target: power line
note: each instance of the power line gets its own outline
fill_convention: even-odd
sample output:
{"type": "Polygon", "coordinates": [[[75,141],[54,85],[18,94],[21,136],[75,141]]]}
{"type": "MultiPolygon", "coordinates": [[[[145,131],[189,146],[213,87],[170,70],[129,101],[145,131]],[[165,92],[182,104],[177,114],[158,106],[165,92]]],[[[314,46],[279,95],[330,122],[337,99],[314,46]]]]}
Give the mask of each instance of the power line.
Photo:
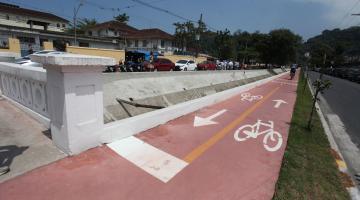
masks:
{"type": "Polygon", "coordinates": [[[149,7],[155,10],[163,12],[178,18],[186,21],[195,22],[194,20],[186,18],[187,17],[183,17],[175,13],[165,9],[154,6],[149,3],[144,2],[139,0],[130,0],[137,3],[138,3],[147,7],[149,7]]]}
{"type": "MultiPolygon", "coordinates": [[[[121,10],[128,9],[139,6],[137,4],[135,5],[130,5],[122,7],[107,7],[89,0],[84,0],[84,3],[90,6],[92,6],[98,8],[102,10],[107,10],[115,12],[116,11],[120,12],[121,10]]],[[[163,1],[167,1],[165,0],[157,0],[149,2],[150,3],[155,3],[163,1]]]]}
{"type": "Polygon", "coordinates": [[[351,15],[349,14],[357,7],[360,2],[360,0],[359,0],[356,2],[355,3],[344,16],[340,22],[336,27],[340,27],[347,17],[351,15]]]}
{"type": "MultiPolygon", "coordinates": [[[[158,11],[163,12],[174,17],[181,19],[185,21],[194,22],[192,23],[197,23],[197,21],[184,17],[173,12],[169,10],[155,6],[151,5],[150,3],[144,2],[140,0],[130,0],[132,1],[142,5],[153,9],[158,11]]],[[[208,28],[213,30],[216,31],[218,30],[214,28],[213,28],[210,26],[204,23],[208,28]]]]}

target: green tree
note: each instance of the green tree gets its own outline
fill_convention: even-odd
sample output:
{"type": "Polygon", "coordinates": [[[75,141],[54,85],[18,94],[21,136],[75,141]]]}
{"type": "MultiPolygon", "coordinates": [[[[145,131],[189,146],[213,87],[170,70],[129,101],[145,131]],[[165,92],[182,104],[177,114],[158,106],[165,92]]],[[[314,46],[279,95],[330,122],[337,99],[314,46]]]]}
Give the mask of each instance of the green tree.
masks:
{"type": "Polygon", "coordinates": [[[236,52],[235,58],[240,62],[245,64],[245,63],[249,64],[251,60],[259,60],[260,58],[260,54],[258,50],[256,48],[258,41],[257,35],[255,33],[253,34],[246,32],[242,32],[239,30],[234,33],[233,38],[234,36],[235,54],[236,52]]]}
{"type": "Polygon", "coordinates": [[[334,59],[334,50],[332,47],[325,43],[321,41],[317,41],[313,43],[312,42],[310,47],[309,45],[309,51],[311,56],[310,60],[310,64],[315,67],[319,67],[324,68],[331,65],[330,60],[332,60],[333,57],[334,59]]]}
{"type": "MultiPolygon", "coordinates": [[[[84,18],[77,21],[77,23],[76,30],[78,34],[84,34],[86,30],[98,24],[96,20],[97,19],[92,19],[84,18]]],[[[74,28],[72,25],[70,28],[65,31],[69,33],[74,33],[74,28]]]]}
{"type": "Polygon", "coordinates": [[[227,29],[223,30],[225,31],[218,31],[215,37],[215,43],[214,43],[216,47],[216,57],[220,58],[222,60],[233,59],[234,57],[234,44],[232,36],[229,30],[227,29]]]}
{"type": "MultiPolygon", "coordinates": [[[[198,44],[196,40],[195,39],[196,34],[200,33],[199,32],[199,28],[195,26],[193,22],[188,21],[188,22],[183,23],[179,23],[179,22],[173,24],[175,27],[175,41],[177,45],[181,50],[182,52],[185,50],[185,46],[188,52],[189,51],[195,52],[197,48],[198,44]]],[[[203,25],[201,25],[200,29],[203,30],[203,25]]]]}
{"type": "Polygon", "coordinates": [[[269,33],[270,44],[269,49],[271,56],[271,57],[270,61],[274,64],[282,65],[289,64],[292,62],[296,62],[296,57],[297,49],[301,46],[302,42],[302,38],[299,36],[294,34],[294,33],[287,29],[276,29],[278,30],[274,30],[269,33]]]}
{"type": "MultiPolygon", "coordinates": [[[[335,65],[340,65],[346,63],[359,62],[360,60],[358,58],[360,54],[360,27],[349,27],[351,28],[340,30],[341,29],[325,30],[319,35],[309,39],[304,45],[306,49],[310,52],[314,52],[318,54],[319,49],[322,48],[326,51],[327,55],[327,61],[326,65],[332,65],[328,63],[332,63],[335,65]],[[320,47],[317,46],[320,45],[320,47]]],[[[319,55],[310,55],[313,57],[319,55]]],[[[324,51],[321,53],[324,54],[324,51]]],[[[315,62],[317,64],[319,63],[315,62]]]]}
{"type": "Polygon", "coordinates": [[[187,33],[186,28],[184,23],[180,23],[178,22],[173,24],[175,27],[175,42],[179,48],[180,48],[182,52],[185,50],[186,44],[186,35],[187,33]]]}
{"type": "Polygon", "coordinates": [[[114,20],[119,21],[117,22],[125,23],[129,22],[130,18],[126,13],[122,13],[124,14],[120,14],[114,17],[114,20]]]}

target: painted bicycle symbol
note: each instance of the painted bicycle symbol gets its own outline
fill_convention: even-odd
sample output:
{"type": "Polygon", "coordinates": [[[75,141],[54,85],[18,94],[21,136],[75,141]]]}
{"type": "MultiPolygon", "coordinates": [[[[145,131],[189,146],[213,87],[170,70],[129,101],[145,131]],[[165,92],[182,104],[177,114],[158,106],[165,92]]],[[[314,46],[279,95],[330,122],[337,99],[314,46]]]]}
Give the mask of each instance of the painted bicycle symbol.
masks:
{"type": "Polygon", "coordinates": [[[241,94],[242,99],[240,100],[245,101],[253,102],[252,101],[263,99],[262,98],[264,97],[261,95],[253,95],[253,96],[249,93],[245,93],[241,94]]]}
{"type": "Polygon", "coordinates": [[[274,152],[280,149],[281,145],[282,145],[283,141],[282,135],[278,132],[274,130],[274,123],[273,121],[269,121],[269,123],[262,122],[262,120],[258,120],[254,125],[245,125],[237,129],[234,135],[234,139],[239,142],[242,142],[247,140],[248,139],[252,138],[256,139],[259,136],[265,134],[263,141],[264,148],[268,151],[270,152],[274,152]],[[262,131],[260,131],[260,126],[268,128],[266,130],[262,131]],[[270,145],[269,139],[272,141],[270,145]]]}

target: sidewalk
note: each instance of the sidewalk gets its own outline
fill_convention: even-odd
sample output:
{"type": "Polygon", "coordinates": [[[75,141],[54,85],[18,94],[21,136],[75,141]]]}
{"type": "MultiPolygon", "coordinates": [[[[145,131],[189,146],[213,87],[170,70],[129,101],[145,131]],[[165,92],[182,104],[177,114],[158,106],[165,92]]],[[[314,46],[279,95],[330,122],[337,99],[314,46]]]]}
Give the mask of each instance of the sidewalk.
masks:
{"type": "Polygon", "coordinates": [[[46,128],[5,99],[0,96],[0,167],[5,166],[10,166],[10,172],[4,175],[0,176],[0,183],[38,167],[51,163],[66,156],[66,155],[57,149],[52,143],[51,139],[46,136],[47,131],[46,128]]]}
{"type": "Polygon", "coordinates": [[[108,145],[93,149],[74,157],[69,157],[6,182],[0,185],[0,199],[132,199],[207,199],[271,199],[273,195],[287,141],[289,127],[296,97],[296,88],[297,80],[288,80],[287,74],[278,79],[249,91],[249,95],[239,95],[227,100],[184,116],[135,136],[108,145]],[[257,132],[255,126],[258,120],[263,120],[257,132]]]}

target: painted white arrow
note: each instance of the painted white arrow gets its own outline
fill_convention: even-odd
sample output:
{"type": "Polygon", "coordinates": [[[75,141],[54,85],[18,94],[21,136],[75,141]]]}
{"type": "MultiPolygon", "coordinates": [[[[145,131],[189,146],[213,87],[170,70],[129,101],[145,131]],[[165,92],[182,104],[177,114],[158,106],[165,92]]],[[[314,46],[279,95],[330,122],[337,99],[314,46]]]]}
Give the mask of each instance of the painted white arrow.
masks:
{"type": "Polygon", "coordinates": [[[282,105],[280,104],[286,104],[288,103],[283,100],[272,100],[277,103],[274,105],[274,108],[278,108],[282,105]]]}
{"type": "Polygon", "coordinates": [[[219,123],[212,120],[220,116],[226,112],[228,111],[225,109],[222,110],[208,117],[204,118],[196,116],[195,115],[194,122],[194,127],[197,127],[211,125],[219,123]]]}

